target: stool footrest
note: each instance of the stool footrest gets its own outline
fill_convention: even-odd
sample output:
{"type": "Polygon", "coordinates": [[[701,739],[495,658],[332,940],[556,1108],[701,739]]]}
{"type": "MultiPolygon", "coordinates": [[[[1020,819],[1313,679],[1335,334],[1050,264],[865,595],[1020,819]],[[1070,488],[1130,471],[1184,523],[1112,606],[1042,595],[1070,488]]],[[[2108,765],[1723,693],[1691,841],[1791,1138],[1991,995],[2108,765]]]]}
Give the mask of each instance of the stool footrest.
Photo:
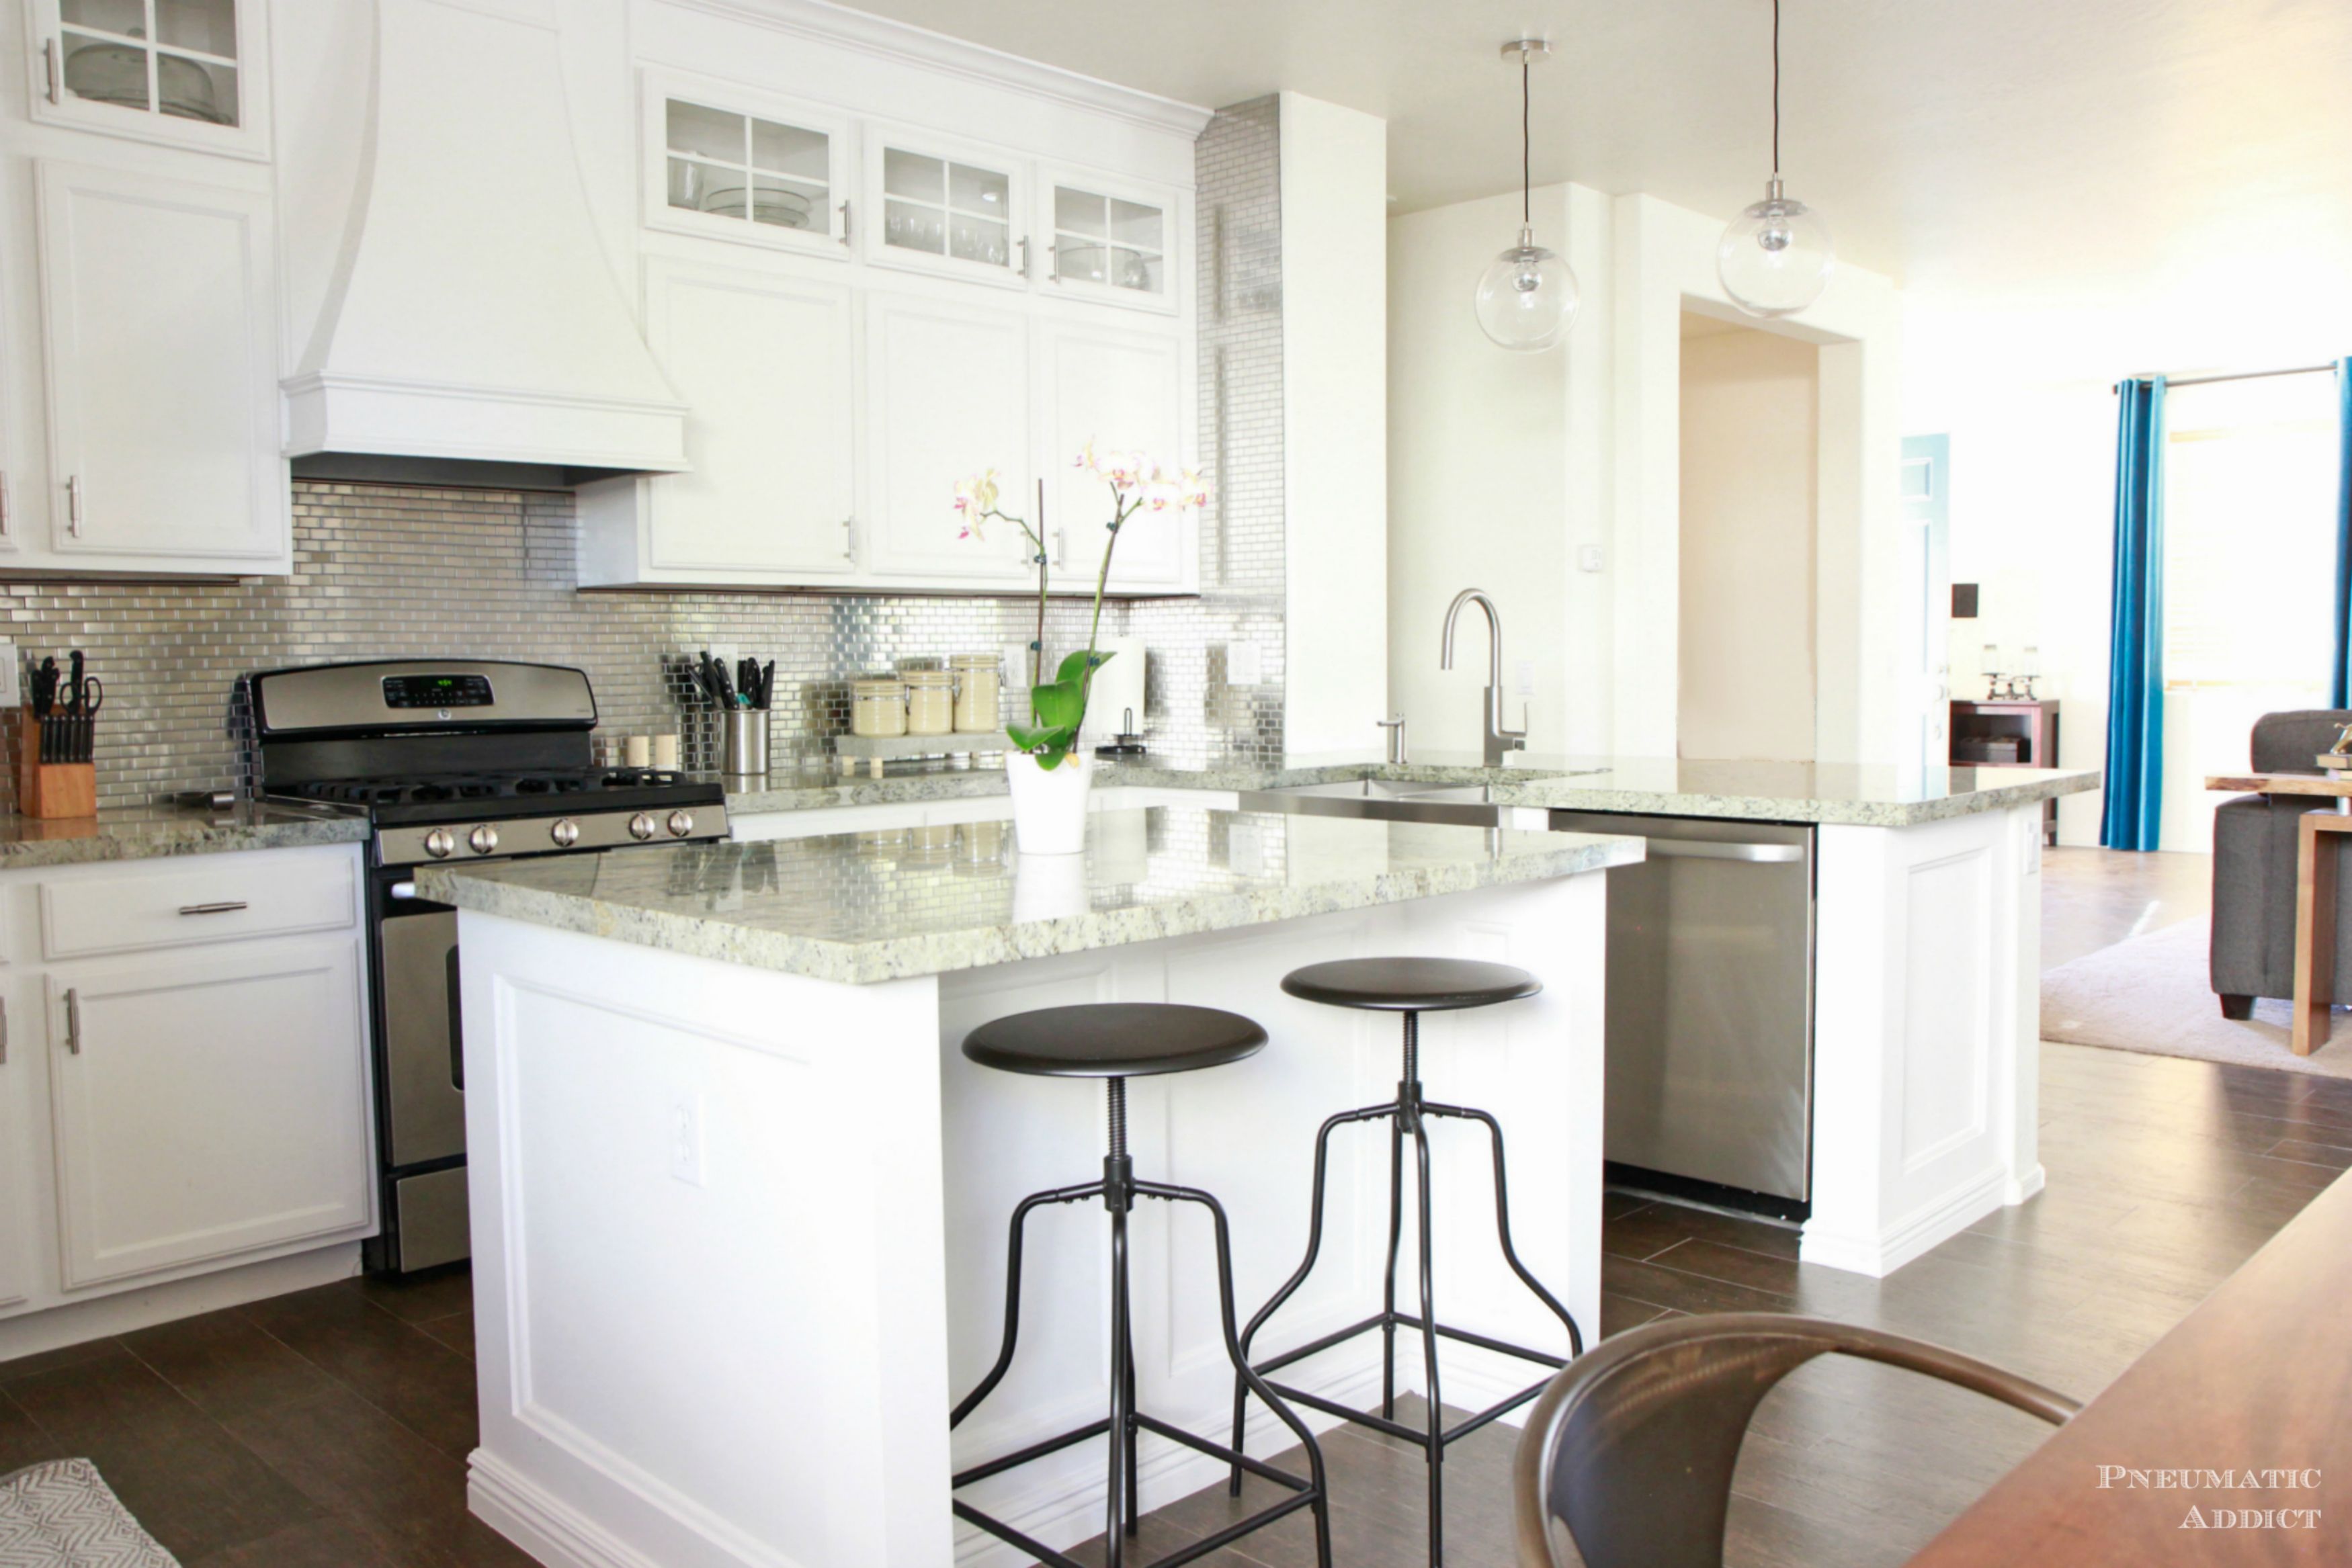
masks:
{"type": "MultiPolygon", "coordinates": [[[[1272,1381],[1271,1373],[1364,1333],[1386,1326],[1423,1330],[1423,1319],[1405,1312],[1383,1312],[1252,1366],[1284,1398],[1423,1447],[1449,1445],[1538,1396],[1550,1380],[1540,1380],[1466,1417],[1462,1423],[1433,1437],[1425,1427],[1418,1428],[1272,1381]]],[[[1568,1366],[1568,1358],[1439,1323],[1433,1326],[1436,1334],[1557,1370],[1568,1366]]]]}
{"type": "MultiPolygon", "coordinates": [[[[1138,1411],[1134,1418],[1137,1427],[1231,1464],[1235,1464],[1271,1482],[1291,1489],[1291,1496],[1139,1568],[1178,1568],[1318,1500],[1314,1482],[1138,1411]]],[[[1101,1419],[954,1474],[950,1485],[958,1489],[1110,1432],[1111,1422],[1101,1419]]],[[[1050,1568],[1087,1568],[1076,1560],[1053,1549],[963,1500],[952,1501],[954,1515],[1032,1554],[1050,1568]]]]}

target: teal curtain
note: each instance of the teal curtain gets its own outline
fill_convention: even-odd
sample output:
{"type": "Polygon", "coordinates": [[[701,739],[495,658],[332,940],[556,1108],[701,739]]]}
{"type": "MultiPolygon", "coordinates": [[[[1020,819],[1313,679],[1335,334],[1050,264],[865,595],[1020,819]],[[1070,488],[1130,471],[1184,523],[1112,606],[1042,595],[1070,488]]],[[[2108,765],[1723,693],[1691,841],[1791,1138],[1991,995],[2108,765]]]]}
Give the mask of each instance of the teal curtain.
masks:
{"type": "Polygon", "coordinates": [[[2162,454],[2165,382],[2160,376],[2119,383],[2108,722],[2102,845],[2137,852],[2155,850],[2159,841],[2163,755],[2163,601],[2162,454]]]}
{"type": "Polygon", "coordinates": [[[2339,420],[2339,467],[2336,503],[2336,549],[2334,610],[2335,650],[2331,678],[2330,706],[2338,709],[2352,707],[2352,357],[2337,361],[2336,370],[2339,420]]]}

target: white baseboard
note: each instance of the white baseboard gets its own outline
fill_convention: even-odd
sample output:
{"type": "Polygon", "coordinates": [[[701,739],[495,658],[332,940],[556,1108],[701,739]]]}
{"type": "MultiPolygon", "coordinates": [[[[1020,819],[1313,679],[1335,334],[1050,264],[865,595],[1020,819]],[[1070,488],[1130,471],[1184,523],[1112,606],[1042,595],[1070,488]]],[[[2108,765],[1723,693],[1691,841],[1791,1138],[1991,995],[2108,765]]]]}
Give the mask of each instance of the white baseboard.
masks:
{"type": "Polygon", "coordinates": [[[2041,1164],[2036,1163],[2029,1173],[2021,1178],[2011,1179],[2006,1185],[2004,1191],[2004,1203],[2009,1206],[2015,1206],[2027,1201],[2041,1192],[2046,1185],[2046,1171],[2041,1164]]]}
{"type": "Polygon", "coordinates": [[[468,1458],[468,1510],[529,1555],[551,1568],[662,1568],[656,1563],[552,1496],[488,1452],[478,1448],[468,1458]]]}
{"type": "Polygon", "coordinates": [[[1881,1279],[2005,1204],[2011,1184],[2005,1172],[1994,1171],[1927,1210],[1911,1216],[1874,1236],[1853,1236],[1824,1232],[1810,1220],[1801,1232],[1800,1260],[1881,1279]]]}
{"type": "Polygon", "coordinates": [[[0,1363],[321,1285],[354,1276],[360,1271],[359,1243],[346,1242],[79,1301],[71,1301],[0,1320],[0,1363]]]}

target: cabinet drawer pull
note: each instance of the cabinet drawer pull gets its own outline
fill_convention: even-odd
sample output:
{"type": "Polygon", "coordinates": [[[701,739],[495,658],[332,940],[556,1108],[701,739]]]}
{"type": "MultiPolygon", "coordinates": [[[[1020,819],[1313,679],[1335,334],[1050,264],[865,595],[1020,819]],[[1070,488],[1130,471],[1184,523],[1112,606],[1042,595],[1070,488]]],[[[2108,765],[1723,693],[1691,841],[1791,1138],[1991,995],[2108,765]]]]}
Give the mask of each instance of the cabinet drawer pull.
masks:
{"type": "Polygon", "coordinates": [[[841,220],[841,234],[840,240],[845,248],[852,246],[851,228],[851,205],[849,201],[845,199],[838,204],[841,220]]]}
{"type": "Polygon", "coordinates": [[[81,537],[83,514],[82,483],[79,474],[69,476],[68,485],[68,533],[75,538],[81,537]]]}
{"type": "Polygon", "coordinates": [[[178,914],[184,916],[212,915],[241,911],[249,907],[247,901],[231,900],[196,904],[179,907],[178,914]]]}
{"type": "Polygon", "coordinates": [[[10,537],[13,533],[13,525],[8,476],[5,471],[0,471],[0,538],[10,537]]]}
{"type": "Polygon", "coordinates": [[[8,1040],[7,1017],[5,998],[0,998],[0,1066],[5,1066],[7,1061],[8,1040]]]}
{"type": "Polygon", "coordinates": [[[844,519],[841,525],[844,536],[843,552],[844,559],[853,564],[857,560],[856,523],[854,517],[844,519]]]}
{"type": "Polygon", "coordinates": [[[45,39],[42,47],[46,81],[46,97],[50,103],[57,104],[60,101],[59,66],[58,55],[58,44],[55,38],[45,39]]]}
{"type": "Polygon", "coordinates": [[[80,1017],[78,988],[68,988],[64,998],[67,1018],[66,1044],[70,1053],[79,1055],[82,1049],[80,1017]]]}

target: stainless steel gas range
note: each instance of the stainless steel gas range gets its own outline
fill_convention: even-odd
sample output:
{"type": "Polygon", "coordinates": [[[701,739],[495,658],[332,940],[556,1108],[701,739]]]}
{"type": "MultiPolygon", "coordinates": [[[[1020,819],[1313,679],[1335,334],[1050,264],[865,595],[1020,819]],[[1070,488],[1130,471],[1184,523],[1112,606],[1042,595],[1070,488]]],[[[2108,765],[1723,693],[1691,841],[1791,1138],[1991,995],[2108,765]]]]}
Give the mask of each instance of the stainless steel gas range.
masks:
{"type": "Polygon", "coordinates": [[[413,869],[430,862],[582,852],[728,837],[722,789],[674,772],[595,767],[591,757],[595,702],[585,673],[563,666],[474,660],[352,663],[278,670],[250,675],[260,788],[266,795],[363,809],[373,823],[366,892],[383,1233],[366,1247],[369,1269],[397,1273],[451,1262],[468,1256],[457,913],[415,897],[413,869]]]}

